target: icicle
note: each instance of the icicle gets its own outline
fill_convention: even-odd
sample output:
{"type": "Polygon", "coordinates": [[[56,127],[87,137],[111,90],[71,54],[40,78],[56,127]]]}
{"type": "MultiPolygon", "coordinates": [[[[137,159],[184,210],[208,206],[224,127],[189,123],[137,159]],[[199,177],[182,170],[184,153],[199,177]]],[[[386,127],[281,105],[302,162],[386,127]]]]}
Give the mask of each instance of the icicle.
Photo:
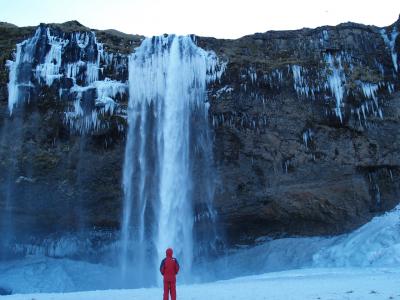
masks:
{"type": "Polygon", "coordinates": [[[60,73],[60,69],[62,62],[62,49],[70,42],[68,41],[52,35],[48,27],[46,33],[47,35],[47,43],[51,46],[49,51],[46,55],[44,63],[36,66],[36,78],[39,80],[43,78],[47,86],[51,86],[55,79],[59,79],[62,75],[60,73]]]}
{"type": "Polygon", "coordinates": [[[327,84],[332,94],[335,97],[336,103],[335,113],[342,123],[343,119],[341,109],[344,93],[344,86],[343,82],[345,81],[345,77],[341,61],[341,56],[338,56],[335,58],[330,54],[325,55],[325,59],[329,67],[331,74],[327,78],[327,84]],[[336,67],[335,60],[337,64],[336,67]]]}
{"type": "Polygon", "coordinates": [[[396,27],[394,25],[390,38],[388,36],[385,29],[381,29],[380,33],[386,45],[389,49],[391,53],[392,62],[396,73],[397,71],[398,73],[398,68],[397,53],[395,47],[396,39],[398,35],[398,32],[396,27]]]}
{"type": "Polygon", "coordinates": [[[306,130],[303,134],[303,141],[305,145],[305,146],[308,150],[308,145],[309,141],[313,140],[312,139],[313,133],[311,129],[310,128],[306,130]]]}

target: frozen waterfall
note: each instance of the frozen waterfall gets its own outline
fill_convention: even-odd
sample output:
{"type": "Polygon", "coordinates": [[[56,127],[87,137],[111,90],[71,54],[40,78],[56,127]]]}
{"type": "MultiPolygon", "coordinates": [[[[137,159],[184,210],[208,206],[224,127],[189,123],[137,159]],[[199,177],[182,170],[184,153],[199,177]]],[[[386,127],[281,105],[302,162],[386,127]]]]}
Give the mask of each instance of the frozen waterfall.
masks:
{"type": "Polygon", "coordinates": [[[30,89],[33,88],[33,84],[31,81],[31,75],[37,41],[42,33],[42,29],[38,28],[36,31],[34,36],[16,45],[15,61],[6,61],[10,71],[9,76],[8,91],[9,95],[8,100],[8,107],[11,115],[13,112],[13,110],[18,103],[28,101],[30,100],[30,89]]]}
{"type": "Polygon", "coordinates": [[[208,252],[213,245],[217,235],[212,230],[215,217],[211,203],[213,196],[213,181],[211,140],[208,125],[208,104],[206,94],[206,83],[219,77],[216,56],[195,46],[192,37],[172,36],[151,37],[143,41],[140,47],[131,55],[129,65],[129,107],[128,116],[129,128],[126,147],[123,175],[124,203],[122,221],[122,251],[121,260],[123,277],[140,285],[147,285],[155,282],[160,261],[165,255],[165,249],[172,246],[175,256],[179,259],[182,271],[180,277],[185,280],[190,279],[192,263],[197,260],[196,253],[208,252]]]}

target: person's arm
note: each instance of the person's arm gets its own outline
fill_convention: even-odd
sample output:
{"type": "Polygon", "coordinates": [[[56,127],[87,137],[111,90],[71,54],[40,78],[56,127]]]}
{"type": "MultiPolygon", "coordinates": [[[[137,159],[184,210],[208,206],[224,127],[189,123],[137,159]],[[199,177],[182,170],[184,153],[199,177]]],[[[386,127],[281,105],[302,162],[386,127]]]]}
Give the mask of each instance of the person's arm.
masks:
{"type": "Polygon", "coordinates": [[[163,276],[164,274],[165,268],[164,270],[165,264],[165,259],[163,259],[160,265],[160,272],[163,276]]]}
{"type": "Polygon", "coordinates": [[[177,259],[175,257],[175,274],[178,274],[180,267],[177,259]]]}

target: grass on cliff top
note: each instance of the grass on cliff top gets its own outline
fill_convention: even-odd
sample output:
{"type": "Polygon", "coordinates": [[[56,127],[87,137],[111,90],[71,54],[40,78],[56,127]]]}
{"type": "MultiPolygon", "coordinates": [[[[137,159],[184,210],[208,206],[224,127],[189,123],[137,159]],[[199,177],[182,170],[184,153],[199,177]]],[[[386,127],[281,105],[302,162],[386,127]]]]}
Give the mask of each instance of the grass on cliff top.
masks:
{"type": "Polygon", "coordinates": [[[62,23],[53,23],[45,24],[53,28],[57,28],[66,33],[81,32],[87,32],[91,31],[91,29],[83,25],[77,21],[76,20],[70,21],[62,23]]]}
{"type": "Polygon", "coordinates": [[[9,49],[14,49],[16,44],[22,41],[31,36],[34,32],[36,27],[31,26],[29,27],[18,27],[12,24],[3,22],[0,22],[0,53],[1,55],[3,51],[11,50],[9,49]]]}
{"type": "Polygon", "coordinates": [[[118,53],[127,54],[131,53],[134,47],[140,44],[144,36],[128,34],[112,29],[104,30],[91,29],[74,20],[75,21],[70,21],[59,24],[53,23],[48,25],[54,28],[60,29],[62,31],[66,33],[80,32],[84,32],[95,31],[96,35],[98,41],[104,44],[105,48],[109,51],[118,53]]]}
{"type": "Polygon", "coordinates": [[[127,54],[131,53],[134,47],[140,43],[143,37],[139,35],[127,34],[113,29],[103,30],[91,29],[74,20],[75,21],[70,21],[59,24],[53,23],[48,25],[51,27],[56,28],[66,33],[80,32],[84,32],[95,31],[96,35],[98,41],[104,44],[106,50],[109,51],[118,53],[127,54]]]}
{"type": "Polygon", "coordinates": [[[139,46],[141,42],[144,38],[143,36],[123,33],[119,31],[111,29],[106,30],[95,30],[97,39],[104,44],[106,50],[108,51],[115,52],[123,54],[128,54],[132,53],[133,49],[139,46]]]}

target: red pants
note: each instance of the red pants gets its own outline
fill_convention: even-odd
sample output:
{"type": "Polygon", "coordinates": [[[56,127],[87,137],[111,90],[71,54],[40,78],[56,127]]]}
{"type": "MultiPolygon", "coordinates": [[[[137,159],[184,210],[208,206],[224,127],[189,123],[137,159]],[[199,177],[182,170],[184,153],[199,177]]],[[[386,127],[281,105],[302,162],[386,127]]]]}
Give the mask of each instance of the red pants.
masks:
{"type": "Polygon", "coordinates": [[[171,296],[171,300],[176,300],[176,281],[164,281],[164,289],[163,300],[168,300],[169,298],[169,292],[171,296]]]}

